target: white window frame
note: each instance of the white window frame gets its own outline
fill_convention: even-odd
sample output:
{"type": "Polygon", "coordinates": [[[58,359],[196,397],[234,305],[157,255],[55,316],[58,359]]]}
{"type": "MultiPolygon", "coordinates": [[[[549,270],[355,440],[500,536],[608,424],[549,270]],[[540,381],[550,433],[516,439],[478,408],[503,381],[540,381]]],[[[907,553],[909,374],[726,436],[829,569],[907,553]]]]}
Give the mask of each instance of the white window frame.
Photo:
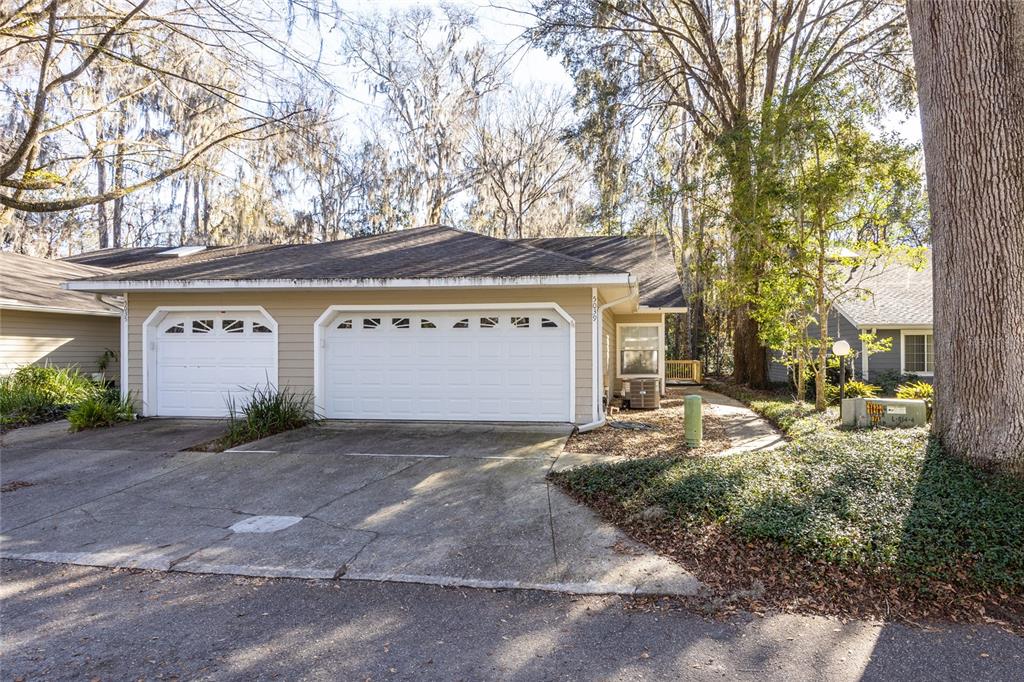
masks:
{"type": "MultiPolygon", "coordinates": [[[[905,361],[906,339],[907,336],[931,336],[933,340],[932,363],[934,367],[934,332],[930,329],[900,329],[900,370],[901,374],[909,374],[927,377],[934,377],[934,371],[913,371],[907,370],[905,361]]],[[[927,342],[925,348],[927,353],[927,342]]],[[[926,356],[926,367],[927,365],[927,355],[926,356]]]]}
{"type": "Polygon", "coordinates": [[[616,370],[616,377],[620,379],[641,378],[662,378],[665,365],[665,340],[664,321],[660,322],[622,322],[616,323],[616,340],[615,344],[616,370]],[[646,374],[623,374],[621,364],[621,344],[623,337],[622,331],[623,327],[658,327],[658,366],[655,373],[646,374]]]}

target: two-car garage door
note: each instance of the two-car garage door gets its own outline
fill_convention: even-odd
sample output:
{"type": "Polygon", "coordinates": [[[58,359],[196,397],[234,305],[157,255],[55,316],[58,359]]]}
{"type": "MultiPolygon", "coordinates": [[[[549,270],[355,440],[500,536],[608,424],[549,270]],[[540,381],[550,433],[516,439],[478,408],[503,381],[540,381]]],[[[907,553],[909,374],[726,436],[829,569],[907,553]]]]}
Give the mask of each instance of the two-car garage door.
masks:
{"type": "Polygon", "coordinates": [[[327,418],[401,420],[566,421],[570,421],[570,331],[568,323],[553,310],[381,311],[340,312],[327,324],[323,336],[323,407],[327,418]]]}
{"type": "MultiPolygon", "coordinates": [[[[310,329],[310,357],[317,337],[316,398],[323,417],[339,419],[521,421],[571,421],[572,350],[570,325],[555,309],[531,309],[338,311],[321,317],[317,335],[310,329]]],[[[193,311],[168,313],[150,328],[152,360],[148,363],[149,413],[162,416],[224,416],[229,402],[244,403],[255,387],[277,383],[278,332],[274,321],[259,311],[193,311]]]]}

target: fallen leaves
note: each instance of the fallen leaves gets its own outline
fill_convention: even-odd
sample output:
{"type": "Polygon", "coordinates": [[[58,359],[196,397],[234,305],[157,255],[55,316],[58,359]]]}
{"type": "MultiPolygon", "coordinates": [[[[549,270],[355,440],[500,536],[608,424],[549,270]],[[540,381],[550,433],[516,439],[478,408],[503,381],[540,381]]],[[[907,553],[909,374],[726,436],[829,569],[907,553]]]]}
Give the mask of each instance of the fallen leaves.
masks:
{"type": "Polygon", "coordinates": [[[701,447],[690,449],[685,444],[683,395],[673,392],[671,388],[669,394],[661,403],[661,408],[656,410],[623,410],[615,417],[619,420],[651,425],[651,430],[638,430],[618,429],[605,427],[586,433],[574,435],[565,446],[567,452],[598,453],[629,458],[639,458],[655,456],[678,456],[697,457],[723,451],[731,445],[721,421],[713,415],[705,412],[703,420],[703,439],[701,447]]]}
{"type": "Polygon", "coordinates": [[[900,582],[892,573],[861,571],[809,559],[777,544],[741,539],[716,523],[687,529],[670,520],[649,522],[627,512],[610,500],[592,500],[588,502],[601,516],[624,529],[631,537],[676,560],[710,588],[711,595],[701,604],[682,599],[640,598],[633,601],[636,608],[665,608],[665,603],[674,603],[722,615],[744,610],[759,616],[766,612],[779,611],[884,621],[900,621],[915,625],[936,621],[996,624],[1019,634],[1024,634],[1024,589],[1012,595],[1001,590],[979,591],[937,581],[916,585],[900,582]]]}

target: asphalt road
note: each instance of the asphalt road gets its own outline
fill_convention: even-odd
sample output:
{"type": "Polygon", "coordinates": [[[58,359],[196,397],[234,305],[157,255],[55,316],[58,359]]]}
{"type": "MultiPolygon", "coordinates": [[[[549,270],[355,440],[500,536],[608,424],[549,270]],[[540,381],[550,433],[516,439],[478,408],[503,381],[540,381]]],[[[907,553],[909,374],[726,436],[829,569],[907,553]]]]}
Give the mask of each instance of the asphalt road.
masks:
{"type": "Polygon", "coordinates": [[[1024,640],[994,627],[923,628],[790,615],[707,618],[685,609],[655,610],[631,608],[631,602],[621,597],[577,597],[543,592],[475,590],[404,584],[270,579],[117,570],[7,560],[1,562],[2,632],[0,666],[4,680],[238,679],[451,680],[647,679],[832,680],[1018,680],[1024,667],[1024,640]]]}

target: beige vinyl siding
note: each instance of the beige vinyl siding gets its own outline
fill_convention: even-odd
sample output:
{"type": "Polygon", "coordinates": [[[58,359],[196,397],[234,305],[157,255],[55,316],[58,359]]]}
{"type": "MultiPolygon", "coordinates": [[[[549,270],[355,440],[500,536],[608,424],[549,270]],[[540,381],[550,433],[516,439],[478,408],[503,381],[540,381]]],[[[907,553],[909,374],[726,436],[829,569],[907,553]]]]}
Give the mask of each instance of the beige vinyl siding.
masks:
{"type": "Polygon", "coordinates": [[[146,319],[157,307],[226,306],[262,306],[278,322],[278,379],[280,384],[298,391],[312,391],[314,386],[313,327],[320,315],[331,305],[423,305],[498,304],[552,302],[562,307],[575,321],[576,414],[578,424],[591,421],[593,393],[592,382],[592,360],[591,288],[510,288],[488,289],[342,291],[335,292],[310,290],[209,293],[185,292],[132,292],[129,298],[128,331],[128,385],[134,396],[142,396],[142,328],[146,319]]]}
{"type": "MultiPolygon", "coordinates": [[[[99,357],[109,348],[120,355],[120,317],[100,316],[3,309],[0,313],[0,374],[6,374],[18,367],[29,364],[64,366],[77,366],[84,373],[98,372],[99,357]]],[[[108,365],[105,374],[108,379],[119,380],[119,363],[115,360],[108,365]]]]}

